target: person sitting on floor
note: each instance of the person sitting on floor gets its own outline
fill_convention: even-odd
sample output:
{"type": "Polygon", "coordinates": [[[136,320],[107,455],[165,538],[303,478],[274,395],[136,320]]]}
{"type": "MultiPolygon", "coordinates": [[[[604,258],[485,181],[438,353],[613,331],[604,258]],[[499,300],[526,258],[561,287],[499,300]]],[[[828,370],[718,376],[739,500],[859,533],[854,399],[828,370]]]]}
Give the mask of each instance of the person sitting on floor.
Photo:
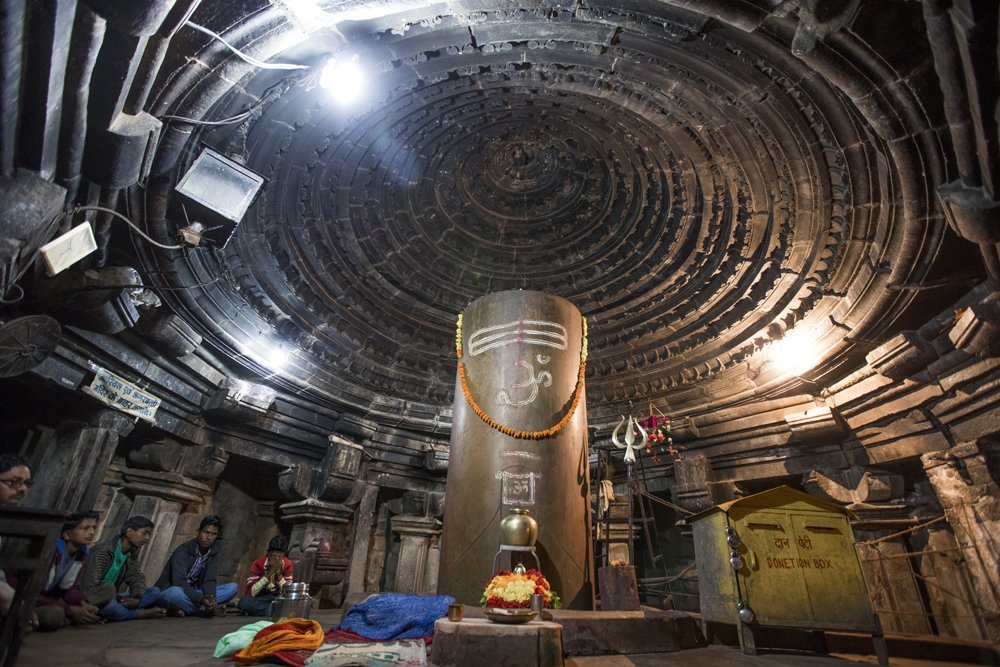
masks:
{"type": "Polygon", "coordinates": [[[160,596],[160,591],[155,587],[147,588],[139,563],[139,551],[150,539],[154,524],[148,517],[132,516],[125,522],[119,535],[94,547],[84,567],[83,582],[84,595],[91,603],[99,607],[101,618],[111,622],[137,619],[160,618],[166,615],[166,610],[155,605],[160,596]],[[129,587],[128,596],[119,599],[118,590],[123,583],[129,587]]]}
{"type": "Polygon", "coordinates": [[[98,512],[79,512],[69,516],[62,526],[61,537],[57,539],[44,588],[36,598],[35,607],[40,630],[56,630],[62,627],[68,619],[74,624],[80,625],[96,623],[100,620],[99,609],[85,599],[82,590],[83,569],[89,554],[89,546],[93,541],[97,528],[99,516],[98,512]]]}
{"type": "MultiPolygon", "coordinates": [[[[26,459],[19,455],[11,454],[2,454],[0,458],[0,507],[13,507],[19,505],[24,498],[32,483],[30,467],[26,459]]],[[[15,593],[13,586],[9,583],[5,572],[0,569],[0,618],[7,618],[15,593]]],[[[36,615],[32,614],[31,623],[32,627],[37,627],[38,623],[36,615]]],[[[0,534],[0,546],[4,538],[0,534]]]]}
{"type": "Polygon", "coordinates": [[[171,614],[180,616],[198,614],[207,616],[224,614],[226,603],[237,594],[236,582],[229,582],[221,585],[217,584],[219,554],[220,550],[216,544],[222,528],[221,519],[215,515],[208,515],[200,522],[197,537],[182,544],[174,550],[155,585],[162,589],[161,600],[171,614]]]}
{"type": "Polygon", "coordinates": [[[283,537],[275,536],[269,543],[266,554],[254,561],[247,579],[244,595],[240,599],[238,607],[247,615],[254,616],[269,616],[271,602],[276,599],[282,590],[282,586],[292,580],[292,563],[287,557],[287,543],[283,537]]]}

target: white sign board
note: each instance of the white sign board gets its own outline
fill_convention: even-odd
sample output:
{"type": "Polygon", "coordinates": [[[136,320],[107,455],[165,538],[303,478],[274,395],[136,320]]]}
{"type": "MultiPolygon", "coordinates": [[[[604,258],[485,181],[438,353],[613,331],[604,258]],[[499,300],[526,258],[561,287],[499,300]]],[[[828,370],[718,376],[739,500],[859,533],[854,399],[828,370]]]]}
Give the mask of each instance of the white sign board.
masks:
{"type": "Polygon", "coordinates": [[[155,421],[154,416],[161,403],[161,399],[130,383],[126,380],[102,368],[96,368],[96,374],[89,386],[84,386],[81,390],[106,404],[125,413],[151,422],[155,421]]]}

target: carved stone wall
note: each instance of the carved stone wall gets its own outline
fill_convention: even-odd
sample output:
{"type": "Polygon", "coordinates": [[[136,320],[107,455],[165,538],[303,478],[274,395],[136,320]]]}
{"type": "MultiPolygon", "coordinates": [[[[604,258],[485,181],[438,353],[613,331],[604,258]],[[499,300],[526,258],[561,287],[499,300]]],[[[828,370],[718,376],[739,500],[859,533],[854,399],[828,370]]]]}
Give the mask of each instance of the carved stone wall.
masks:
{"type": "Polygon", "coordinates": [[[88,421],[64,421],[55,432],[46,431],[28,458],[33,466],[35,483],[26,501],[34,506],[50,508],[71,512],[89,510],[94,506],[100,492],[101,482],[121,439],[127,436],[134,428],[134,421],[122,414],[111,410],[96,410],[88,421]]]}
{"type": "Polygon", "coordinates": [[[954,533],[957,546],[964,549],[963,553],[973,585],[975,603],[978,607],[987,639],[994,642],[1000,641],[1000,570],[997,566],[1000,561],[1000,486],[998,486],[997,461],[1000,456],[1000,440],[982,439],[977,441],[962,443],[946,451],[926,454],[921,458],[954,533]]]}

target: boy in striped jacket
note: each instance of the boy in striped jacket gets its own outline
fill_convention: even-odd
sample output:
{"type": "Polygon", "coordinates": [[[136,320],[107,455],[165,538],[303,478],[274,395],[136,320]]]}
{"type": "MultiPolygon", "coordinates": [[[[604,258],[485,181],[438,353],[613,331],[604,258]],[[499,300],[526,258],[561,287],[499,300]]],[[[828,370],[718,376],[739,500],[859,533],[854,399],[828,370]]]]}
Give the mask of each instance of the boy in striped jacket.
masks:
{"type": "Polygon", "coordinates": [[[153,523],[148,517],[132,516],[125,522],[119,535],[95,547],[85,565],[83,579],[83,591],[88,600],[99,607],[101,618],[111,622],[138,619],[161,618],[166,615],[166,609],[154,606],[161,593],[156,587],[147,587],[138,559],[139,551],[148,541],[152,535],[153,523]],[[118,592],[123,583],[128,587],[128,596],[119,597],[118,592]]]}

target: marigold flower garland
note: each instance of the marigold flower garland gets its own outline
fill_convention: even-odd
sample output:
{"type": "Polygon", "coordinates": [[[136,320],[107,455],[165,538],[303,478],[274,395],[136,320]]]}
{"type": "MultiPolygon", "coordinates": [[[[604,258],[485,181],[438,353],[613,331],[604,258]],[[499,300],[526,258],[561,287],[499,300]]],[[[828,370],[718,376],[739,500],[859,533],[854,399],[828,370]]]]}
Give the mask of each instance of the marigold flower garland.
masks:
{"type": "Polygon", "coordinates": [[[532,594],[543,594],[544,607],[551,608],[561,608],[561,602],[557,594],[552,590],[548,581],[538,570],[530,569],[521,572],[500,571],[492,578],[485,590],[479,604],[492,608],[529,608],[532,594]]]}
{"type": "Polygon", "coordinates": [[[468,385],[468,381],[462,357],[462,334],[463,316],[460,312],[457,319],[456,336],[456,353],[458,360],[458,370],[461,388],[467,402],[474,412],[489,426],[515,439],[523,439],[540,440],[555,436],[568,422],[576,410],[582,393],[588,349],[587,323],[585,318],[581,318],[582,326],[582,336],[579,371],[570,407],[560,421],[552,427],[539,431],[523,431],[499,424],[481,409],[472,396],[468,385]]]}

